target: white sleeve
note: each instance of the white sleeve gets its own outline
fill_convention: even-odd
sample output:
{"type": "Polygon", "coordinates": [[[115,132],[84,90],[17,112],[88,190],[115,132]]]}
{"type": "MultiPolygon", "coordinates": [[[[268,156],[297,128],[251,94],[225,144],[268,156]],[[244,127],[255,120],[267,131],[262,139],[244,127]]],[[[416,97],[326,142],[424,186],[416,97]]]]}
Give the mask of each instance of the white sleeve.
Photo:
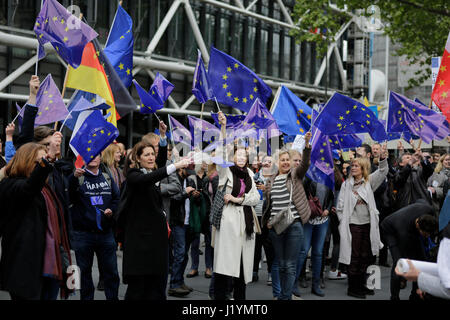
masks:
{"type": "Polygon", "coordinates": [[[174,164],[171,164],[167,166],[166,165],[167,175],[171,175],[172,173],[176,172],[177,169],[176,168],[174,164]]]}
{"type": "Polygon", "coordinates": [[[450,299],[450,289],[445,288],[441,281],[438,277],[422,272],[419,273],[417,284],[418,282],[419,289],[433,296],[445,299],[450,299]]]}

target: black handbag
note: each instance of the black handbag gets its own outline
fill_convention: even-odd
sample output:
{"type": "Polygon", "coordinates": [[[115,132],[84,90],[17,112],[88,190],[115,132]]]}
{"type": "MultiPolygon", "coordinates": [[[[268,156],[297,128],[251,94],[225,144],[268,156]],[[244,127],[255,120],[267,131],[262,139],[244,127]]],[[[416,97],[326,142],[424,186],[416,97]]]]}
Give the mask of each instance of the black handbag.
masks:
{"type": "Polygon", "coordinates": [[[223,209],[225,202],[224,197],[228,181],[228,178],[222,190],[217,190],[214,199],[211,209],[210,220],[211,224],[218,230],[220,229],[220,225],[223,211],[223,209]]]}

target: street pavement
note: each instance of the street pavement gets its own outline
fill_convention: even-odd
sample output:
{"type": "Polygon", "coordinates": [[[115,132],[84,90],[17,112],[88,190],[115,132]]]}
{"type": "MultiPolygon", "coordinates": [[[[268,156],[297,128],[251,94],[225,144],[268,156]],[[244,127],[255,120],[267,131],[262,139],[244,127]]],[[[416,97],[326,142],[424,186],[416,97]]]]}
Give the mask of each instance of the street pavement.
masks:
{"type": "MultiPolygon", "coordinates": [[[[325,277],[325,282],[326,288],[324,289],[325,297],[319,297],[311,293],[311,280],[308,281],[309,288],[300,288],[301,295],[301,299],[306,300],[362,300],[347,296],[347,280],[330,280],[325,277]]],[[[177,300],[181,301],[188,300],[210,300],[208,292],[209,288],[210,280],[204,277],[205,266],[204,263],[204,255],[200,256],[199,276],[192,278],[185,278],[185,283],[195,290],[188,295],[181,298],[168,296],[168,300],[177,300]]],[[[259,273],[259,281],[247,285],[247,300],[273,300],[272,287],[267,285],[267,264],[262,261],[259,273]]],[[[367,300],[389,300],[390,296],[390,268],[380,267],[381,273],[381,289],[375,291],[375,296],[367,296],[367,300]]],[[[400,292],[400,300],[407,300],[411,290],[411,283],[408,283],[407,287],[400,292]]],[[[94,264],[92,273],[95,287],[97,285],[99,273],[96,259],[94,259],[94,264]]],[[[122,280],[122,252],[117,250],[119,274],[122,280]]],[[[121,282],[119,292],[119,299],[123,301],[127,286],[121,282]]],[[[104,292],[95,290],[95,300],[105,300],[104,292]]],[[[0,291],[0,300],[10,300],[8,292],[0,291]]],[[[80,300],[79,291],[76,291],[76,294],[70,297],[69,300],[80,300]]],[[[190,260],[184,274],[186,274],[190,271],[190,260]]],[[[328,265],[324,271],[326,276],[329,268],[328,265]]],[[[307,271],[307,278],[310,278],[310,273],[307,271]]],[[[309,266],[310,259],[308,259],[307,266],[309,266]]],[[[75,261],[74,253],[73,255],[73,261],[75,261]]],[[[204,251],[204,247],[201,247],[202,251],[204,251]]],[[[392,265],[392,260],[388,262],[392,265]]]]}

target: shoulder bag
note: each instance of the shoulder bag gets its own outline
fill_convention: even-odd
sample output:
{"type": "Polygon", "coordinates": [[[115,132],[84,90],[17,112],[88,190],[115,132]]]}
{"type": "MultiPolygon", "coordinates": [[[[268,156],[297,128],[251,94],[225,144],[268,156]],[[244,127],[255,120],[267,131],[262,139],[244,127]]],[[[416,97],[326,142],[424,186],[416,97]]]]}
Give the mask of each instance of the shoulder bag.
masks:
{"type": "Polygon", "coordinates": [[[291,187],[289,203],[286,209],[284,209],[278,213],[270,219],[268,224],[273,227],[278,235],[285,231],[294,221],[295,219],[293,214],[291,211],[292,196],[293,188],[293,183],[291,187]]]}
{"type": "Polygon", "coordinates": [[[220,224],[222,216],[224,204],[225,204],[224,196],[225,194],[228,181],[228,179],[227,179],[222,189],[217,191],[214,197],[213,203],[211,209],[210,221],[213,226],[218,230],[220,229],[220,224]]]}

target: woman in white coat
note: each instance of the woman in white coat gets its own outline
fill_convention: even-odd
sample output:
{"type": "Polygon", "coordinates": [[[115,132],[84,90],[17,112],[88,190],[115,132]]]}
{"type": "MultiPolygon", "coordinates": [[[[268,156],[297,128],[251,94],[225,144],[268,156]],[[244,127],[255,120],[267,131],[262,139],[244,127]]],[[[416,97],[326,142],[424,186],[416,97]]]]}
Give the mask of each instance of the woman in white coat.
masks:
{"type": "Polygon", "coordinates": [[[370,161],[366,158],[356,158],[352,160],[351,169],[351,177],[346,180],[342,185],[338,200],[337,213],[340,222],[339,226],[340,238],[340,251],[339,262],[348,265],[348,288],[347,295],[364,299],[367,294],[373,295],[374,291],[369,289],[365,286],[367,267],[372,263],[373,259],[379,252],[383,245],[380,240],[379,221],[379,213],[376,207],[374,196],[374,192],[382,183],[385,179],[388,172],[386,145],[382,146],[382,153],[380,158],[379,169],[369,175],[370,171],[370,161]]]}
{"type": "MultiPolygon", "coordinates": [[[[222,190],[226,183],[225,201],[219,231],[213,227],[214,267],[215,288],[214,293],[216,300],[226,300],[228,277],[233,277],[233,296],[235,300],[245,300],[246,284],[252,281],[255,241],[255,232],[260,232],[258,221],[253,207],[257,205],[260,199],[260,195],[255,184],[252,171],[247,168],[248,160],[248,154],[244,148],[237,149],[234,154],[234,166],[226,168],[218,166],[219,180],[218,190],[222,190]]],[[[222,127],[221,138],[225,137],[226,118],[220,111],[219,120],[222,127]]],[[[216,155],[222,155],[226,162],[228,152],[223,152],[222,148],[216,149],[216,155]]]]}

